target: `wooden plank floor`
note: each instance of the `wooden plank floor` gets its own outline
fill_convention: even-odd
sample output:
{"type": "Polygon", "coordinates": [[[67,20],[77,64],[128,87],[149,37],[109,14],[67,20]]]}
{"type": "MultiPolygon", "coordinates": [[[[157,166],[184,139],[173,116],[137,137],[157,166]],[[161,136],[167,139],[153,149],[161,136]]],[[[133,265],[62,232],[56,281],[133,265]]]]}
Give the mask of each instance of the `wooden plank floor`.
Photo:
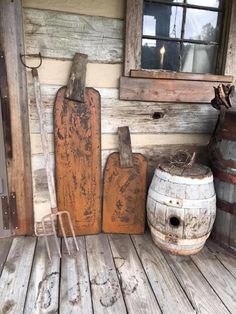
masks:
{"type": "Polygon", "coordinates": [[[61,243],[63,255],[61,260],[57,255],[52,238],[49,243],[52,248],[52,264],[48,259],[42,237],[38,239],[31,237],[18,237],[13,239],[0,239],[0,314],[43,313],[59,313],[63,314],[74,313],[88,314],[93,313],[114,313],[149,314],[164,313],[169,314],[210,313],[215,314],[236,313],[236,256],[226,251],[210,240],[200,253],[191,257],[177,257],[161,252],[153,243],[150,236],[148,232],[144,235],[111,235],[101,234],[92,236],[78,237],[79,252],[73,251],[73,242],[69,238],[69,243],[73,252],[72,256],[67,255],[65,245],[63,241],[61,243]]]}

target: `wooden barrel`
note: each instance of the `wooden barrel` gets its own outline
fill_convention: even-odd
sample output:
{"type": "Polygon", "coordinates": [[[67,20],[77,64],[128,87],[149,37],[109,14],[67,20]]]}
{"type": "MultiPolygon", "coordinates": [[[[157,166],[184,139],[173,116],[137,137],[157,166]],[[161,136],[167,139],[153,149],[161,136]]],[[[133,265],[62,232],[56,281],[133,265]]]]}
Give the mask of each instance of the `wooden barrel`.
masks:
{"type": "Polygon", "coordinates": [[[161,164],[156,170],[149,189],[147,201],[147,218],[153,240],[158,247],[173,254],[182,255],[187,255],[194,254],[201,250],[210,234],[215,219],[216,207],[216,199],[213,181],[213,176],[211,170],[207,167],[198,164],[194,164],[191,169],[182,169],[165,164],[161,164]]]}
{"type": "Polygon", "coordinates": [[[214,138],[213,144],[211,146],[212,167],[215,178],[215,187],[217,198],[217,209],[216,220],[213,229],[212,237],[220,244],[236,251],[236,112],[226,112],[224,121],[214,138]]]}

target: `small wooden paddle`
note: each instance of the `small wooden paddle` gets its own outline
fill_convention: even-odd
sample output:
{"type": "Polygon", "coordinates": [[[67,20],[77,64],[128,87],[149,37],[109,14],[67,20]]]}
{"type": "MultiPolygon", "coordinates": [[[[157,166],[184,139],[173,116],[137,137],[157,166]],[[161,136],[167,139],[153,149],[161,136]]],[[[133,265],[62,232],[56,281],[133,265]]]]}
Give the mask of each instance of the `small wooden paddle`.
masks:
{"type": "Polygon", "coordinates": [[[128,127],[118,128],[119,146],[119,153],[113,153],[108,157],[104,172],[104,186],[103,209],[103,231],[109,233],[116,233],[139,234],[144,233],[145,223],[146,191],[147,169],[147,160],[143,155],[136,153],[132,153],[130,135],[128,127]]]}

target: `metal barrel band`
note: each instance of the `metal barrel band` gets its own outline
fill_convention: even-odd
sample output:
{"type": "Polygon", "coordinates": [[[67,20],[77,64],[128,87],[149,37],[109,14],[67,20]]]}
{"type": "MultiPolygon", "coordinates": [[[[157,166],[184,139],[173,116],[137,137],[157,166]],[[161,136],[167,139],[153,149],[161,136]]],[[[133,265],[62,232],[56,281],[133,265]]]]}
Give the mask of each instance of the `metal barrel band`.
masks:
{"type": "Polygon", "coordinates": [[[214,164],[215,168],[235,168],[236,170],[236,160],[228,159],[229,160],[224,159],[219,149],[215,149],[214,153],[213,154],[212,159],[214,160],[214,164]]]}
{"type": "Polygon", "coordinates": [[[236,174],[234,175],[228,173],[218,168],[213,167],[213,171],[216,178],[220,179],[222,181],[236,185],[236,174]]]}
{"type": "Polygon", "coordinates": [[[226,201],[219,199],[217,199],[217,208],[218,208],[223,211],[231,214],[235,216],[236,216],[236,204],[234,203],[230,203],[226,201]]]}

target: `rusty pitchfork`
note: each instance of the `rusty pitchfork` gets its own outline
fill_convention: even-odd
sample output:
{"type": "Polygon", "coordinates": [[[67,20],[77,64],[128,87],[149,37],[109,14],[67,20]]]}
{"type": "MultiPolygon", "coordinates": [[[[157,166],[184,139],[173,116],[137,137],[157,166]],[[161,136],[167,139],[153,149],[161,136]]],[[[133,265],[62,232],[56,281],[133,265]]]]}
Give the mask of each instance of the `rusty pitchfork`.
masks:
{"type": "Polygon", "coordinates": [[[44,236],[46,246],[49,259],[51,260],[51,253],[48,238],[49,235],[53,235],[55,239],[56,247],[59,255],[61,258],[61,251],[57,236],[55,225],[55,221],[58,218],[61,229],[67,250],[70,256],[70,250],[67,239],[64,226],[62,217],[63,215],[67,217],[69,224],[71,233],[73,237],[74,242],[77,252],[79,250],[70,214],[68,211],[58,211],[57,207],[56,196],[55,183],[53,171],[50,164],[50,160],[48,140],[48,135],[46,127],[45,112],[44,106],[42,100],[41,91],[38,73],[38,69],[42,64],[42,57],[40,53],[39,54],[21,55],[20,56],[22,64],[27,68],[31,69],[32,76],[33,80],[34,89],[36,104],[39,118],[40,130],[43,152],[45,160],[45,164],[47,179],[48,189],[50,198],[51,206],[51,213],[44,216],[41,221],[42,222],[43,234],[35,234],[38,236],[44,236]],[[32,67],[25,64],[23,57],[39,57],[39,65],[32,67]],[[46,222],[50,221],[52,226],[52,232],[48,233],[46,230],[46,222]]]}

